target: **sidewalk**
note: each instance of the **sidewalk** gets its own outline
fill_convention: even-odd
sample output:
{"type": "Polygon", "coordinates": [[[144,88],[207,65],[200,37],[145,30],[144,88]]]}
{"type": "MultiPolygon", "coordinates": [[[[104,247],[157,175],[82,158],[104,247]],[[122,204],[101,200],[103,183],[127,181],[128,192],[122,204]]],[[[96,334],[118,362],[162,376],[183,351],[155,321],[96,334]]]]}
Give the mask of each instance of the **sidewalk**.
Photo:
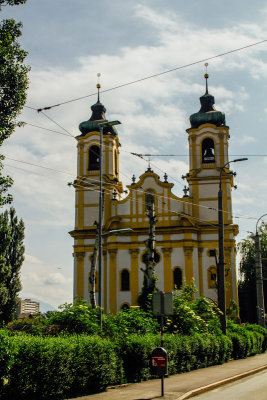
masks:
{"type": "MultiPolygon", "coordinates": [[[[239,379],[250,373],[255,373],[259,370],[267,369],[267,351],[266,353],[254,356],[241,360],[234,360],[224,364],[201,369],[177,375],[170,376],[164,380],[165,392],[164,400],[180,400],[188,398],[197,390],[201,388],[201,392],[207,390],[214,386],[218,386],[233,380],[239,379]]],[[[161,381],[158,379],[110,388],[105,392],[100,393],[93,395],[80,397],[72,400],[152,400],[161,398],[161,381]]]]}

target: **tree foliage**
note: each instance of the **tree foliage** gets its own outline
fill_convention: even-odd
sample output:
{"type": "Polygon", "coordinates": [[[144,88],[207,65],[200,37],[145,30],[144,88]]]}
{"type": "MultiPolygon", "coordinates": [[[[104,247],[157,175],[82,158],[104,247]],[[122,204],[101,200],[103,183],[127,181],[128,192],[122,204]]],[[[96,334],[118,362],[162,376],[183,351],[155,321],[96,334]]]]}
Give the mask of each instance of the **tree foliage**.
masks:
{"type": "Polygon", "coordinates": [[[21,49],[18,39],[21,35],[21,22],[17,23],[12,19],[11,19],[1,21],[0,28],[0,85],[1,89],[0,112],[0,145],[2,145],[3,141],[8,138],[13,131],[16,125],[15,120],[25,103],[26,99],[26,91],[28,87],[28,79],[27,74],[30,68],[23,64],[27,52],[21,49]]]}
{"type": "MultiPolygon", "coordinates": [[[[257,322],[256,303],[256,289],[255,266],[255,246],[253,238],[250,236],[240,242],[238,248],[241,256],[240,267],[239,265],[241,278],[238,289],[239,291],[240,315],[242,322],[247,321],[253,323],[257,322]]],[[[265,311],[267,306],[267,280],[266,282],[267,274],[267,223],[262,223],[259,229],[261,253],[264,280],[265,306],[265,311]]]]}
{"type": "Polygon", "coordinates": [[[21,289],[20,274],[20,269],[24,259],[24,247],[23,243],[24,237],[24,224],[22,219],[18,220],[13,207],[10,210],[0,214],[0,323],[6,323],[11,320],[18,303],[18,293],[21,289]]]}
{"type": "MultiPolygon", "coordinates": [[[[16,124],[16,118],[22,109],[26,101],[26,91],[28,87],[28,79],[27,75],[29,68],[23,64],[27,52],[21,49],[18,39],[21,35],[22,23],[17,23],[12,19],[1,21],[0,26],[0,146],[11,135],[15,128],[16,124]]],[[[10,203],[12,199],[11,195],[5,195],[12,184],[12,179],[8,176],[4,177],[1,173],[3,166],[2,162],[4,157],[0,155],[0,182],[1,186],[0,193],[0,207],[4,204],[10,203]]],[[[22,0],[9,0],[8,4],[13,5],[26,2],[22,0]]],[[[4,4],[8,2],[0,0],[0,4],[4,4]]]]}
{"type": "Polygon", "coordinates": [[[0,0],[0,7],[3,6],[9,5],[12,6],[21,4],[25,4],[27,0],[0,0]]]}

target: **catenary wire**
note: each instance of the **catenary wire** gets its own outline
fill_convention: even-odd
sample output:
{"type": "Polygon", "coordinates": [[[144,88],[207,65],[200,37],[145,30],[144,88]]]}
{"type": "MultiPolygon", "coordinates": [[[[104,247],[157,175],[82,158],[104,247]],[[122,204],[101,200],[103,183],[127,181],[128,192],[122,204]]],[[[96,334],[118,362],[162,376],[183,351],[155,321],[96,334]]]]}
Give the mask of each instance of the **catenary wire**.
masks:
{"type": "MultiPolygon", "coordinates": [[[[36,164],[25,161],[19,160],[6,156],[4,156],[5,158],[13,161],[22,163],[48,170],[68,175],[73,177],[73,174],[65,171],[55,169],[48,167],[46,167],[36,164]]],[[[175,195],[176,199],[170,198],[172,197],[165,196],[158,194],[155,196],[160,197],[164,199],[172,200],[176,200],[179,202],[188,204],[188,202],[180,199],[176,196],[175,195]]],[[[213,211],[218,211],[218,209],[213,207],[210,207],[194,203],[190,203],[191,206],[195,206],[213,211]]],[[[243,216],[234,216],[230,213],[233,218],[253,219],[257,219],[257,217],[243,216]]],[[[96,182],[94,178],[83,177],[82,180],[88,180],[90,184],[90,180],[94,182],[96,182]]],[[[142,193],[144,193],[144,189],[141,190],[137,189],[133,189],[142,193]]],[[[227,211],[222,211],[225,213],[229,214],[229,212],[227,211]]]]}
{"type": "MultiPolygon", "coordinates": [[[[20,123],[24,124],[34,127],[44,130],[54,133],[60,134],[68,137],[72,137],[69,134],[53,130],[43,127],[33,124],[23,121],[20,123]]],[[[22,126],[23,128],[23,125],[22,126]]]]}
{"type": "Polygon", "coordinates": [[[73,135],[67,130],[59,124],[53,119],[46,114],[42,111],[40,111],[42,115],[43,115],[52,122],[65,131],[68,135],[74,137],[72,138],[76,137],[73,135]]]}
{"type": "MultiPolygon", "coordinates": [[[[190,219],[196,220],[200,222],[206,223],[206,224],[217,228],[218,226],[213,224],[208,221],[200,219],[196,217],[191,216],[184,213],[180,213],[172,210],[169,211],[175,214],[182,215],[190,217],[190,219]]],[[[4,165],[19,170],[26,172],[30,172],[35,174],[41,176],[47,177],[47,175],[40,174],[40,172],[32,171],[27,170],[20,167],[18,167],[8,164],[6,164],[4,165]]],[[[94,189],[96,188],[90,189],[84,189],[84,186],[80,185],[75,185],[82,188],[86,191],[94,191],[100,193],[100,190],[94,189]]],[[[240,231],[244,232],[248,232],[244,229],[240,230],[240,231]]],[[[144,200],[143,202],[142,200],[142,204],[145,204],[144,200]]],[[[109,189],[108,192],[112,193],[109,189]]],[[[55,178],[54,175],[53,178],[55,178]]],[[[233,218],[235,218],[234,216],[233,218]]],[[[50,177],[51,179],[51,176],[50,177]]]]}
{"type": "MultiPolygon", "coordinates": [[[[131,85],[160,76],[179,70],[205,62],[214,59],[230,54],[253,47],[260,44],[267,42],[267,39],[261,41],[255,42],[251,44],[243,46],[242,47],[225,52],[209,57],[193,62],[158,73],[145,77],[129,82],[115,86],[111,88],[101,91],[101,93],[107,92],[131,85]]],[[[73,102],[87,98],[92,96],[97,95],[97,92],[91,94],[83,96],[66,101],[49,106],[47,106],[42,108],[38,108],[37,111],[40,112],[44,110],[49,110],[49,109],[73,102]]]]}
{"type": "MultiPolygon", "coordinates": [[[[142,157],[189,157],[189,154],[152,154],[146,153],[144,154],[132,152],[121,148],[120,151],[129,154],[139,156],[139,157],[144,159],[144,161],[149,162],[149,160],[146,160],[142,157]]],[[[68,137],[72,137],[75,138],[75,136],[69,133],[65,133],[58,131],[53,130],[48,128],[33,124],[25,121],[21,121],[21,124],[25,124],[34,127],[54,133],[63,135],[68,137]]],[[[267,157],[267,154],[229,154],[228,157],[267,157]]],[[[197,157],[201,158],[203,156],[201,155],[197,155],[191,154],[191,157],[197,157]]],[[[102,145],[103,147],[107,147],[109,146],[103,143],[102,145]]],[[[173,180],[175,180],[175,178],[169,175],[173,180]]],[[[160,170],[161,169],[153,164],[154,166],[160,170]]],[[[23,125],[22,125],[18,127],[23,127],[23,125]]],[[[63,126],[62,129],[64,129],[63,126]]]]}

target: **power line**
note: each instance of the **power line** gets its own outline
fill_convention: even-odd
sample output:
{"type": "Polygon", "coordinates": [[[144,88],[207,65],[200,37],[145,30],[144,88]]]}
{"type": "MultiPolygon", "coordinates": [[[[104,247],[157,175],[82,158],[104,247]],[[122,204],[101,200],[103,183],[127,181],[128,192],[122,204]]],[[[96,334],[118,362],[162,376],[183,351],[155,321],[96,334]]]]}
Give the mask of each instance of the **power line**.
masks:
{"type": "Polygon", "coordinates": [[[61,132],[53,130],[43,127],[33,124],[32,124],[24,121],[19,124],[22,124],[18,126],[22,127],[20,126],[24,127],[24,124],[34,127],[44,130],[54,133],[55,133],[67,136],[68,137],[70,137],[70,135],[66,133],[61,132]]]}
{"type": "MultiPolygon", "coordinates": [[[[211,226],[215,227],[217,230],[218,226],[213,224],[208,221],[197,218],[187,214],[177,212],[177,211],[170,210],[171,214],[172,213],[186,217],[187,216],[191,219],[199,221],[211,226]]],[[[48,176],[40,173],[41,172],[31,171],[5,163],[5,167],[6,166],[13,168],[26,172],[30,172],[40,176],[46,177],[48,176]]],[[[83,188],[84,190],[85,191],[94,191],[99,193],[100,191],[94,188],[90,189],[84,189],[84,187],[84,186],[76,184],[76,186],[83,188]]],[[[243,229],[238,232],[248,232],[244,229],[243,229]]],[[[108,189],[107,191],[111,194],[112,194],[111,190],[108,189]]],[[[147,204],[143,201],[140,203],[145,204],[147,204]]],[[[233,218],[237,218],[239,217],[234,217],[233,215],[233,218]]],[[[54,175],[53,178],[55,178],[54,175]]],[[[93,220],[95,219],[94,217],[93,220]]],[[[255,219],[257,218],[252,218],[255,219]]]]}
{"type": "MultiPolygon", "coordinates": [[[[176,200],[176,201],[181,203],[185,203],[191,206],[196,206],[200,208],[204,208],[209,210],[218,212],[218,208],[206,206],[191,202],[189,203],[185,200],[183,200],[175,196],[177,198],[174,198],[158,194],[154,194],[158,197],[163,199],[172,200],[176,200]]],[[[4,156],[6,157],[5,158],[13,161],[21,163],[30,165],[36,167],[64,174],[69,175],[73,177],[73,174],[65,171],[55,169],[48,167],[43,166],[25,161],[19,160],[9,157],[4,156]]],[[[257,219],[257,217],[244,216],[240,215],[241,216],[235,216],[231,213],[227,211],[222,211],[225,213],[229,214],[234,218],[253,219],[257,219]]],[[[97,182],[94,178],[84,177],[80,180],[83,181],[88,180],[89,182],[87,183],[91,184],[93,183],[89,181],[97,182]]],[[[145,191],[144,189],[140,190],[141,189],[136,189],[132,189],[142,193],[142,195],[145,191]]],[[[108,185],[112,185],[111,183],[107,183],[108,185]]]]}
{"type": "Polygon", "coordinates": [[[33,163],[27,162],[22,160],[18,160],[10,157],[4,156],[6,159],[17,162],[29,165],[40,168],[48,170],[55,172],[56,172],[73,176],[74,175],[65,171],[55,169],[48,167],[43,166],[33,163]]]}
{"type": "MultiPolygon", "coordinates": [[[[257,42],[235,49],[222,53],[203,59],[187,64],[170,69],[162,72],[145,77],[126,83],[118,85],[108,89],[102,91],[99,93],[103,93],[118,89],[127,86],[135,84],[150,79],[170,73],[185,68],[214,59],[246,49],[266,42],[267,39],[257,42]]],[[[91,94],[83,96],[66,101],[53,105],[40,108],[34,110],[41,112],[44,110],[49,110],[52,108],[80,100],[97,95],[98,93],[96,92],[91,94]]],[[[28,108],[32,108],[29,105],[28,108]]]]}
{"type": "Polygon", "coordinates": [[[43,116],[44,114],[44,116],[55,124],[62,129],[70,136],[74,138],[75,136],[73,135],[67,130],[63,127],[50,117],[42,111],[40,111],[43,116]]]}
{"type": "Polygon", "coordinates": [[[53,119],[46,114],[41,110],[39,110],[35,108],[25,105],[24,107],[28,108],[42,114],[43,115],[52,122],[63,130],[70,136],[74,138],[76,137],[73,135],[66,129],[58,123],[53,119]]]}
{"type": "MultiPolygon", "coordinates": [[[[131,152],[129,152],[133,155],[140,156],[138,157],[142,158],[142,156],[147,157],[189,157],[189,154],[142,154],[131,152]]],[[[237,157],[247,156],[262,157],[266,157],[267,155],[267,154],[230,154],[227,156],[232,157],[237,157]]],[[[191,157],[202,157],[202,155],[191,155],[191,157]]]]}

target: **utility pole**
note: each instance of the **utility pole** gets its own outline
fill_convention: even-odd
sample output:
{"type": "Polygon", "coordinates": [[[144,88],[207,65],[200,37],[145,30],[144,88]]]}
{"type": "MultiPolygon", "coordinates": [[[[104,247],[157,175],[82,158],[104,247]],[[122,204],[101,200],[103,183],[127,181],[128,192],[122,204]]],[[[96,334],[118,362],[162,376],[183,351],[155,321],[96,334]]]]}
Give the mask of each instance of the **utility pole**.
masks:
{"type": "Polygon", "coordinates": [[[155,227],[156,221],[154,203],[154,197],[152,194],[148,194],[147,197],[147,213],[149,220],[149,238],[147,242],[147,255],[148,257],[147,268],[148,286],[151,287],[154,285],[155,281],[155,275],[154,271],[155,267],[155,261],[154,257],[155,251],[155,227]]]}
{"type": "MultiPolygon", "coordinates": [[[[106,121],[98,123],[100,136],[100,140],[99,163],[99,192],[100,190],[99,197],[99,214],[98,237],[98,245],[99,249],[98,260],[98,277],[99,275],[98,284],[98,294],[99,316],[99,323],[101,331],[102,329],[102,236],[103,214],[104,199],[103,192],[103,168],[102,164],[103,154],[103,142],[104,128],[111,128],[112,126],[120,124],[120,122],[116,120],[117,121],[106,121]]],[[[100,86],[98,83],[97,87],[99,90],[100,86]]]]}
{"type": "Polygon", "coordinates": [[[223,334],[226,334],[226,313],[225,290],[225,274],[224,251],[224,233],[223,210],[223,195],[221,185],[221,173],[220,176],[220,183],[218,195],[218,219],[219,227],[218,231],[219,239],[219,260],[217,269],[218,291],[218,304],[222,314],[220,315],[221,327],[223,334]]]}
{"type": "Polygon", "coordinates": [[[146,243],[146,262],[145,279],[147,279],[147,286],[153,290],[155,285],[155,261],[154,256],[155,252],[154,247],[155,249],[155,227],[156,221],[154,205],[154,198],[153,194],[148,193],[146,199],[147,215],[149,219],[149,237],[146,243]]]}
{"type": "Polygon", "coordinates": [[[219,252],[219,260],[217,268],[218,282],[218,305],[222,313],[220,317],[221,327],[223,334],[226,334],[226,314],[225,291],[225,274],[224,251],[224,233],[223,202],[222,179],[222,174],[226,166],[228,167],[230,163],[235,162],[246,161],[248,158],[243,158],[239,159],[236,159],[229,161],[223,165],[220,169],[219,185],[218,200],[218,230],[219,252]]]}
{"type": "Polygon", "coordinates": [[[96,264],[99,247],[99,226],[97,222],[95,222],[96,228],[97,226],[95,241],[94,248],[91,260],[91,268],[89,278],[89,292],[90,300],[92,308],[96,308],[95,284],[96,279],[96,264]]]}
{"type": "Polygon", "coordinates": [[[255,265],[256,287],[257,309],[257,323],[262,326],[265,327],[265,311],[264,300],[263,283],[262,264],[261,259],[260,238],[257,227],[259,222],[261,218],[267,215],[267,214],[263,214],[258,220],[256,224],[256,233],[253,237],[255,244],[255,265]]]}
{"type": "Polygon", "coordinates": [[[145,258],[144,260],[146,265],[145,269],[141,269],[144,273],[144,281],[141,296],[140,296],[142,304],[145,308],[149,308],[148,301],[148,295],[153,293],[156,289],[155,266],[155,228],[156,220],[154,206],[154,195],[151,193],[147,193],[146,198],[146,213],[149,219],[149,237],[146,243],[145,258]]]}

